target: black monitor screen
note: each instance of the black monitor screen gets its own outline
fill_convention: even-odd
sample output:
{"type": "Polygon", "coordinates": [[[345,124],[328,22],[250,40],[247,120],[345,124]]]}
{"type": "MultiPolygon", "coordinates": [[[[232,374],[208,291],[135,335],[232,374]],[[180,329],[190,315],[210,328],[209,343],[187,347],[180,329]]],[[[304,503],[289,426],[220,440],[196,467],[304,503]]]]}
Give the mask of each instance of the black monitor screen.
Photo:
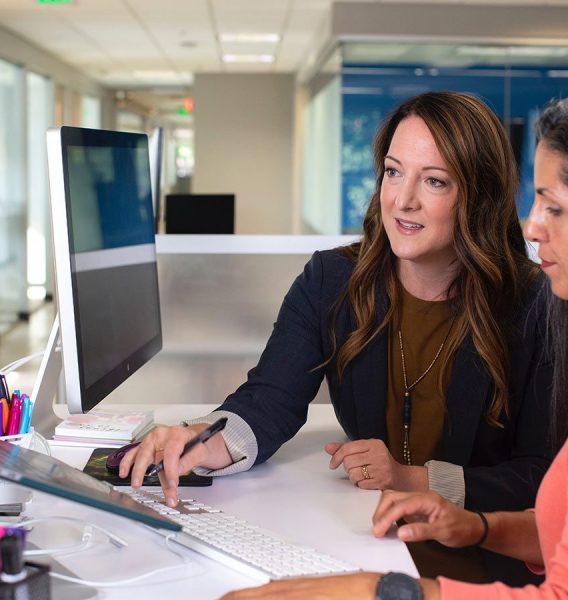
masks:
{"type": "MultiPolygon", "coordinates": [[[[76,393],[72,386],[74,366],[78,369],[82,412],[90,409],[143,364],[161,348],[161,331],[155,247],[152,196],[147,137],[142,134],[137,134],[64,127],[60,130],[64,181],[67,240],[61,245],[55,235],[55,245],[64,365],[68,398],[76,393]],[[66,255],[69,265],[71,290],[66,289],[64,273],[66,255]],[[71,306],[74,319],[63,313],[62,306],[71,306]],[[73,351],[73,337],[76,343],[76,357],[73,351]]],[[[57,214],[57,200],[51,194],[55,221],[57,214]]]]}
{"type": "Polygon", "coordinates": [[[233,234],[235,230],[235,194],[168,194],[166,198],[166,233],[187,234],[233,234]]]}

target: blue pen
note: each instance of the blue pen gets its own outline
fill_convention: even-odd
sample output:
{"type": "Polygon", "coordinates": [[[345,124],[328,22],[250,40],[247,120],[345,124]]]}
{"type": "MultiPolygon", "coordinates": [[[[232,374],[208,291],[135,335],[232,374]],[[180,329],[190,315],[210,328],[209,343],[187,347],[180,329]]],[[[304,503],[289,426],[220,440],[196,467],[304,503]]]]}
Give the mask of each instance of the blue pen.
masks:
{"type": "Polygon", "coordinates": [[[30,423],[31,419],[32,405],[30,398],[27,394],[22,394],[21,398],[23,402],[22,414],[21,416],[19,432],[20,434],[24,434],[29,432],[30,423]]]}

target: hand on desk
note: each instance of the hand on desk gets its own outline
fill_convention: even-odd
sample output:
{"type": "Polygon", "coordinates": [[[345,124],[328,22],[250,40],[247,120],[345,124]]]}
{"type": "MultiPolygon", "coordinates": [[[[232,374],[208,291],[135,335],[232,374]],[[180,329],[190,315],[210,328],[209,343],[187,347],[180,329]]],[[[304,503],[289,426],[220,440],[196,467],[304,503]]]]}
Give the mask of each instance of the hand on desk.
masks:
{"type": "Polygon", "coordinates": [[[331,455],[330,468],[335,469],[342,465],[353,484],[363,489],[392,489],[412,491],[426,491],[428,488],[427,467],[403,465],[395,461],[384,442],[378,439],[367,439],[341,443],[334,442],[326,444],[325,451],[331,455]]]}
{"type": "Polygon", "coordinates": [[[374,600],[377,583],[380,575],[376,573],[357,573],[347,575],[324,577],[295,579],[276,581],[262,586],[235,591],[223,596],[222,600],[250,600],[264,598],[285,598],[289,600],[312,600],[316,599],[341,600],[349,599],[366,600],[374,600]]]}
{"type": "Polygon", "coordinates": [[[435,540],[447,546],[456,548],[469,546],[475,544],[481,539],[484,529],[482,521],[478,514],[462,509],[434,492],[420,493],[395,492],[391,490],[385,490],[382,495],[377,508],[373,516],[373,532],[375,536],[382,537],[387,533],[393,524],[401,519],[407,520],[408,524],[399,527],[397,532],[398,538],[405,542],[412,542],[428,540],[435,540]]]}
{"type": "Polygon", "coordinates": [[[132,468],[131,484],[134,489],[139,488],[142,484],[143,478],[149,465],[163,461],[165,468],[158,474],[168,505],[175,506],[178,502],[177,489],[180,475],[185,474],[198,466],[214,469],[220,469],[233,462],[221,435],[215,435],[205,443],[199,443],[182,457],[181,455],[187,442],[208,427],[208,423],[199,423],[188,427],[180,426],[158,426],[149,434],[145,438],[141,444],[127,453],[121,461],[119,471],[120,477],[126,477],[132,468]]]}
{"type": "MultiPolygon", "coordinates": [[[[247,600],[281,598],[288,600],[375,600],[377,584],[382,574],[377,573],[362,572],[346,575],[310,578],[292,579],[272,582],[262,586],[235,591],[225,595],[221,600],[247,600]]],[[[419,582],[423,592],[424,600],[439,600],[440,596],[438,581],[421,578],[419,582]]]]}

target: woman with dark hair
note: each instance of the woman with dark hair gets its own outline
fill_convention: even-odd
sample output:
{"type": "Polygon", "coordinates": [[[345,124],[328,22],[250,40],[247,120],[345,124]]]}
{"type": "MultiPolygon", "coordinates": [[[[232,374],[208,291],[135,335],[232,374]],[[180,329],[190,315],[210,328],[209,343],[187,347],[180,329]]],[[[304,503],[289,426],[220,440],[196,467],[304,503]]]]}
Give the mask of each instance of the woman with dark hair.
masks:
{"type": "Polygon", "coordinates": [[[535,200],[525,227],[527,240],[538,242],[542,270],[548,275],[553,295],[548,315],[551,328],[550,349],[555,355],[552,414],[555,425],[556,441],[563,444],[546,475],[538,492],[535,511],[482,513],[466,511],[432,492],[420,493],[384,492],[373,519],[375,536],[383,536],[398,519],[407,519],[408,523],[398,528],[398,537],[405,541],[434,539],[450,547],[460,547],[476,545],[526,561],[530,569],[547,574],[544,583],[538,587],[510,588],[501,583],[479,585],[440,578],[436,581],[427,579],[416,580],[399,573],[380,574],[364,573],[347,576],[281,582],[228,595],[225,599],[238,600],[279,596],[300,600],[346,598],[357,600],[373,599],[390,600],[405,598],[412,600],[460,599],[465,600],[494,599],[568,599],[568,433],[566,417],[568,404],[568,327],[568,100],[553,102],[544,112],[537,125],[537,144],[534,175],[535,200]]]}
{"type": "MultiPolygon", "coordinates": [[[[197,466],[222,474],[241,471],[267,459],[306,422],[308,407],[325,376],[338,420],[351,442],[326,444],[333,468],[343,466],[353,483],[364,489],[434,490],[458,505],[481,510],[518,510],[532,506],[538,485],[551,461],[547,449],[550,366],[542,357],[544,305],[535,298],[541,283],[537,266],[528,259],[514,201],[517,181],[514,157],[504,129],[486,105],[470,95],[451,92],[430,92],[404,102],[377,134],[374,151],[378,182],[365,217],[361,243],[315,254],[286,295],[273,332],[257,366],[249,373],[248,380],[210,416],[192,422],[189,427],[158,428],[122,461],[120,474],[126,476],[132,465],[132,486],[139,487],[148,464],[164,459],[164,494],[174,505],[179,474],[197,466]],[[184,443],[221,415],[229,418],[223,433],[179,459],[184,443]]],[[[464,567],[450,572],[480,580],[498,576],[518,581],[512,564],[491,564],[489,577],[475,551],[463,551],[464,567]]],[[[437,561],[446,567],[451,561],[445,556],[437,561]]]]}

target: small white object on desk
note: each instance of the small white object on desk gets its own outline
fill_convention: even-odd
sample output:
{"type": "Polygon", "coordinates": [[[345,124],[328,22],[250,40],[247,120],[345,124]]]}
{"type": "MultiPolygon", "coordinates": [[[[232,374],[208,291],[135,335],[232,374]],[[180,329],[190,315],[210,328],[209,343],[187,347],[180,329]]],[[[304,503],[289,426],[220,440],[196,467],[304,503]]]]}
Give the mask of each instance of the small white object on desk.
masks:
{"type": "Polygon", "coordinates": [[[144,436],[154,426],[154,414],[152,410],[146,411],[119,411],[99,408],[95,408],[86,414],[70,415],[62,422],[56,426],[53,439],[60,442],[69,442],[90,443],[96,445],[124,445],[144,436]]]}

